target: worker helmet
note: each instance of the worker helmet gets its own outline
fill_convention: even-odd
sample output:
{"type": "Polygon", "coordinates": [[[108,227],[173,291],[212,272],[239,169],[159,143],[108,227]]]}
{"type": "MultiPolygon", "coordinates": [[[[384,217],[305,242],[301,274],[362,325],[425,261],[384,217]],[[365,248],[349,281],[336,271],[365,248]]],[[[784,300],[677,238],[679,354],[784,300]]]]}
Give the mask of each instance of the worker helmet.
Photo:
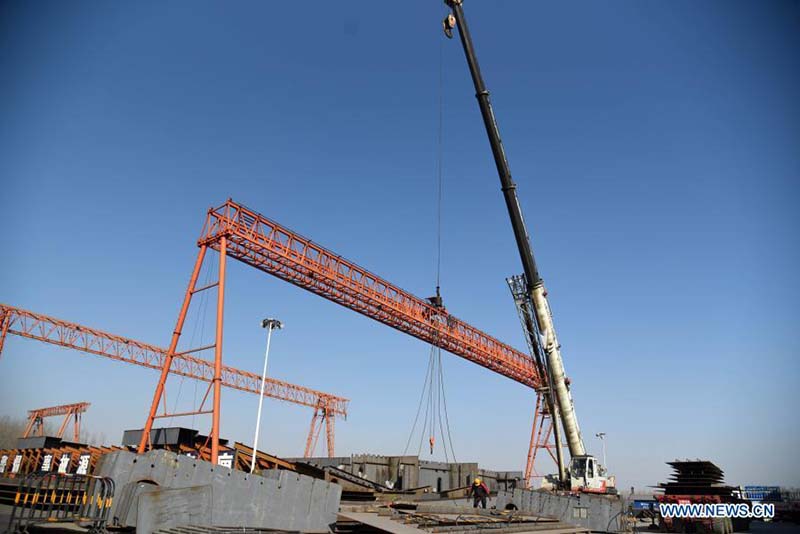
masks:
{"type": "Polygon", "coordinates": [[[481,479],[476,477],[474,480],[474,483],[479,484],[483,481],[481,479]]]}

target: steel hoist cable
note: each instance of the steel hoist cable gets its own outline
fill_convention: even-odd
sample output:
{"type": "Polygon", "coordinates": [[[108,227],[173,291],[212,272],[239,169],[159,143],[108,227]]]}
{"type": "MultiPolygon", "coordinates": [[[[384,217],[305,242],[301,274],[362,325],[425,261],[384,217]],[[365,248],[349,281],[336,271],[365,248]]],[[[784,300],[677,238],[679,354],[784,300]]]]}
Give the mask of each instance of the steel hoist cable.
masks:
{"type": "Polygon", "coordinates": [[[440,39],[439,56],[438,95],[438,116],[436,170],[437,176],[437,251],[436,274],[436,293],[438,297],[440,290],[441,267],[442,220],[443,188],[443,86],[444,82],[443,55],[443,44],[440,39]]]}
{"type": "MultiPolygon", "coordinates": [[[[431,456],[433,455],[438,434],[440,439],[445,460],[449,462],[451,455],[456,462],[444,387],[444,372],[442,362],[441,349],[431,343],[426,373],[413,425],[406,444],[404,455],[407,453],[416,432],[422,413],[417,455],[421,455],[425,437],[428,436],[431,456]]],[[[436,298],[432,301],[436,306],[441,306],[440,288],[441,284],[443,188],[443,125],[444,83],[443,44],[440,40],[439,48],[436,144],[436,162],[435,166],[436,188],[435,194],[436,214],[436,298]]]]}
{"type": "MultiPolygon", "coordinates": [[[[436,274],[436,297],[440,299],[442,245],[443,226],[442,222],[443,214],[443,176],[444,96],[444,60],[443,55],[444,41],[439,38],[438,71],[438,98],[437,109],[438,113],[436,170],[437,176],[437,251],[436,274]]],[[[449,442],[450,453],[455,463],[455,453],[452,443],[452,436],[447,408],[444,381],[444,373],[440,347],[432,347],[432,351],[435,352],[435,365],[434,369],[438,368],[437,386],[437,412],[445,457],[449,462],[447,448],[449,442]],[[444,421],[446,425],[442,422],[442,408],[445,415],[444,421]]],[[[431,439],[431,452],[433,452],[433,439],[431,439]]],[[[441,299],[437,302],[441,305],[441,299]]],[[[431,437],[435,438],[433,432],[431,437]]]]}
{"type": "MultiPolygon", "coordinates": [[[[412,428],[407,441],[406,446],[404,450],[404,455],[407,453],[414,435],[422,408],[424,401],[430,374],[431,374],[431,359],[429,358],[426,375],[423,383],[424,385],[420,397],[417,410],[412,428]]],[[[424,435],[424,428],[423,433],[424,435]]]]}

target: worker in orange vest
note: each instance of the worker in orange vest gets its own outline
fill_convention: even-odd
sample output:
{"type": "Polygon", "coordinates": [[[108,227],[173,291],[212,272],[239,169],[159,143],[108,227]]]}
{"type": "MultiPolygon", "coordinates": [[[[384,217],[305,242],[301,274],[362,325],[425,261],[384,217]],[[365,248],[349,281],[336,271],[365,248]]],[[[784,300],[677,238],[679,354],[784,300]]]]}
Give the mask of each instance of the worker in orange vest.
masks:
{"type": "Polygon", "coordinates": [[[473,507],[477,509],[479,501],[483,509],[486,509],[487,501],[490,491],[487,485],[479,478],[475,478],[467,494],[473,496],[473,507]]]}

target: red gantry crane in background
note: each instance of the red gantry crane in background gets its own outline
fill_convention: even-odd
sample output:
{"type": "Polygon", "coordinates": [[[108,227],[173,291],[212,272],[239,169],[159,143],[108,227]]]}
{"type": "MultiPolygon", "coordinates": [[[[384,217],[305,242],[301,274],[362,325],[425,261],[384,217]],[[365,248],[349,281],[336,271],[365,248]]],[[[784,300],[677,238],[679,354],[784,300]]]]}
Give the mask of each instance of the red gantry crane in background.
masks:
{"type": "MultiPolygon", "coordinates": [[[[544,383],[535,363],[530,356],[507,345],[450,314],[445,308],[415,296],[368,271],[230,199],[221,206],[209,210],[198,245],[199,251],[155,392],[139,448],[141,453],[147,449],[151,429],[156,418],[166,382],[175,358],[197,351],[215,349],[213,384],[214,392],[211,434],[212,462],[216,462],[218,448],[220,403],[219,388],[222,382],[222,347],[226,256],[233,258],[450,352],[534,389],[540,389],[544,383]],[[193,294],[217,287],[216,333],[214,345],[177,352],[177,346],[193,294]],[[196,284],[208,248],[219,251],[219,277],[217,282],[198,288],[196,284]]],[[[533,459],[529,453],[529,468],[533,459]]]]}
{"type": "MultiPolygon", "coordinates": [[[[6,305],[0,303],[0,355],[7,334],[14,335],[146,367],[158,370],[163,369],[166,356],[165,349],[88,327],[6,305]]],[[[348,399],[267,377],[265,384],[264,396],[312,408],[314,412],[305,450],[306,456],[311,456],[322,426],[326,427],[328,455],[334,456],[334,418],[338,416],[347,417],[348,399]]],[[[175,354],[172,363],[171,373],[213,384],[216,370],[212,362],[186,354],[175,354]]],[[[219,385],[251,393],[260,394],[261,375],[222,365],[219,369],[219,385]]]]}
{"type": "Polygon", "coordinates": [[[79,442],[81,414],[85,412],[91,404],[87,402],[80,402],[71,404],[35,409],[28,412],[28,422],[22,436],[23,438],[27,438],[38,431],[38,435],[44,436],[44,418],[65,415],[63,421],[57,433],[56,437],[63,438],[67,425],[72,418],[73,422],[73,440],[75,443],[79,442]]]}

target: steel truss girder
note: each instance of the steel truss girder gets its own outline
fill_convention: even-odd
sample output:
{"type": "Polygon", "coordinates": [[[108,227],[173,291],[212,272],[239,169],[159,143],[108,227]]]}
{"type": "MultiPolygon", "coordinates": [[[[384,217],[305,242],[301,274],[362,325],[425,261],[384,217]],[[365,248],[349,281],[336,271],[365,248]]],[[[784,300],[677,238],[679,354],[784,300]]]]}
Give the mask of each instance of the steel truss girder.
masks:
{"type": "Polygon", "coordinates": [[[505,344],[448,313],[445,309],[435,306],[299,235],[267,218],[229,199],[220,207],[210,209],[197,246],[206,246],[219,251],[221,238],[226,238],[227,255],[247,264],[443,349],[534,389],[545,385],[533,361],[528,355],[505,344]]]}
{"type": "Polygon", "coordinates": [[[29,410],[28,415],[28,421],[22,437],[25,438],[38,431],[40,436],[44,436],[44,429],[43,418],[58,416],[64,415],[64,418],[55,436],[62,439],[68,423],[72,419],[74,420],[73,429],[73,441],[78,443],[80,434],[80,424],[81,414],[85,412],[90,405],[88,402],[82,402],[70,404],[29,410]]]}
{"type": "MultiPolygon", "coordinates": [[[[6,305],[0,303],[0,323],[5,326],[8,334],[39,341],[157,370],[162,370],[166,354],[166,349],[63,320],[6,305]]],[[[346,417],[349,399],[271,378],[267,378],[264,395],[279,400],[314,408],[323,400],[336,415],[346,417]]],[[[187,355],[175,354],[170,373],[210,383],[214,375],[213,362],[187,355]]],[[[260,394],[261,375],[222,365],[221,385],[234,389],[256,394],[260,394]]]]}

